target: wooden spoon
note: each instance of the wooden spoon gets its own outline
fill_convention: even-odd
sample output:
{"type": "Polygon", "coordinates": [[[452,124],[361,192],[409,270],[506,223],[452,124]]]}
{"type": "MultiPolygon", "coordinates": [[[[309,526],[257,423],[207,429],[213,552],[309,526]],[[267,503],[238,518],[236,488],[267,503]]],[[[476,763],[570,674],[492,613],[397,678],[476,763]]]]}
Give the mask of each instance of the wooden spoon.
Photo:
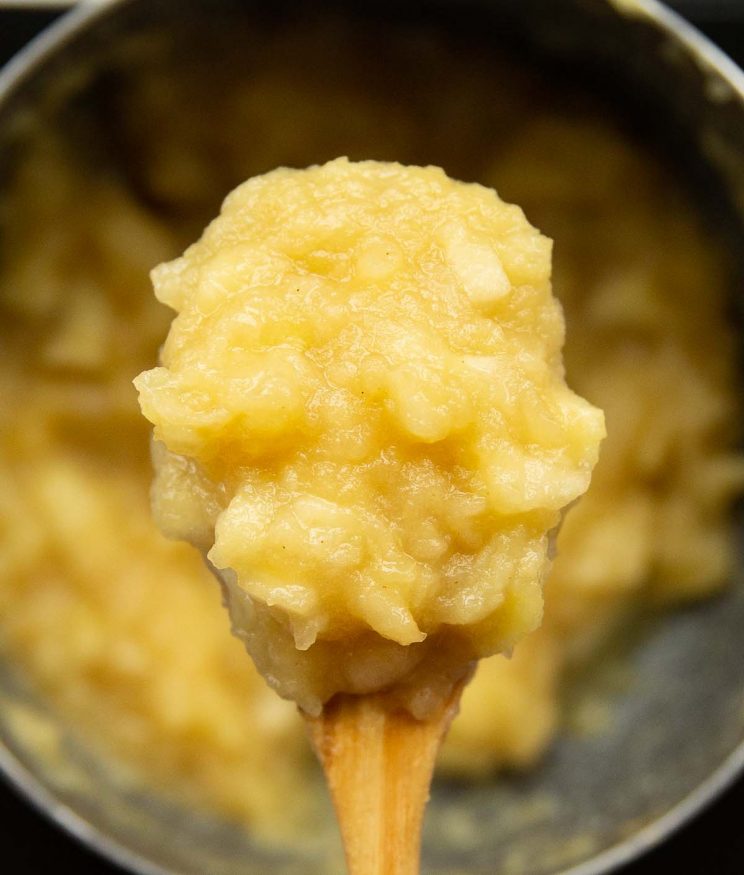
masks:
{"type": "Polygon", "coordinates": [[[364,696],[338,695],[328,702],[319,717],[305,716],[313,746],[323,767],[338,819],[350,875],[418,875],[423,814],[428,798],[435,759],[442,741],[457,711],[465,679],[456,686],[451,695],[428,720],[418,720],[402,709],[392,696],[382,693],[364,696]]]}

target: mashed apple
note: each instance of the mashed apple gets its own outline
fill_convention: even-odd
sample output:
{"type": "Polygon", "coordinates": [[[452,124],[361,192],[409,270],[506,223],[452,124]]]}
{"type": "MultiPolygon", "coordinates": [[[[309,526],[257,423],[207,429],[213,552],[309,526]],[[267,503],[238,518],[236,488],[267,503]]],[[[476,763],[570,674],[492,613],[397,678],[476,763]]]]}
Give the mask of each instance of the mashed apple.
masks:
{"type": "Polygon", "coordinates": [[[588,492],[566,516],[546,587],[544,625],[515,648],[513,656],[482,659],[441,755],[440,767],[482,778],[500,767],[533,768],[560,727],[560,702],[568,667],[591,656],[628,615],[705,597],[730,581],[734,556],[728,510],[744,484],[744,464],[737,446],[741,417],[734,334],[726,310],[727,274],[712,231],[699,216],[679,180],[642,144],[607,119],[607,107],[569,103],[547,85],[485,56],[464,66],[440,43],[415,68],[439,73],[435,91],[429,75],[411,76],[410,46],[385,42],[385,71],[363,69],[366,34],[335,39],[333,61],[320,62],[316,34],[306,29],[292,37],[267,35],[250,46],[258,68],[238,85],[204,89],[209,76],[188,57],[188,73],[164,80],[146,76],[117,116],[106,116],[141,164],[131,163],[126,176],[80,163],[89,153],[64,147],[44,130],[23,149],[23,163],[0,203],[0,645],[3,657],[102,762],[115,762],[151,791],[266,833],[296,814],[307,821],[318,807],[309,776],[314,766],[296,709],[269,690],[230,631],[217,588],[195,549],[165,539],[150,518],[149,426],[139,411],[131,379],[154,362],[172,314],[154,300],[147,274],[154,264],[176,257],[218,207],[208,197],[282,162],[303,166],[342,154],[442,163],[453,176],[479,179],[523,207],[530,220],[555,239],[553,283],[568,325],[564,357],[569,385],[605,411],[608,431],[588,492]],[[213,132],[229,130],[236,133],[216,144],[213,132]]]}
{"type": "Polygon", "coordinates": [[[162,529],[203,549],[224,580],[233,626],[271,686],[314,715],[333,694],[402,690],[413,714],[425,714],[476,659],[509,649],[542,620],[542,581],[548,566],[549,535],[564,508],[586,491],[604,431],[603,414],[566,388],[562,363],[563,319],[550,285],[550,242],[529,225],[522,211],[482,186],[455,182],[438,169],[340,159],[302,171],[283,169],[249,180],[228,197],[219,216],[183,257],[154,270],[155,295],[178,313],[162,351],[162,365],[136,379],[143,411],[156,427],[154,508],[162,529]]]}

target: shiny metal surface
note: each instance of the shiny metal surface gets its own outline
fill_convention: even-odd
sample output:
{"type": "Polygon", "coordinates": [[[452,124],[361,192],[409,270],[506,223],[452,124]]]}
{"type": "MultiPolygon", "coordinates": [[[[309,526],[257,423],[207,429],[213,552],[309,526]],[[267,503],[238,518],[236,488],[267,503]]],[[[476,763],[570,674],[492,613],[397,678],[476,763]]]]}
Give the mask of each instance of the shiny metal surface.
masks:
{"type": "MultiPolygon", "coordinates": [[[[744,769],[744,587],[738,581],[724,597],[672,616],[644,634],[623,656],[638,679],[629,695],[611,696],[612,728],[598,736],[564,736],[542,768],[532,775],[474,786],[440,782],[435,790],[425,829],[424,871],[449,875],[503,872],[514,875],[598,875],[630,860],[679,827],[744,769]]],[[[710,189],[713,210],[724,217],[732,251],[741,253],[744,236],[744,74],[678,16],[651,0],[526,0],[522,2],[452,2],[429,5],[434,18],[444,8],[505,26],[525,41],[536,59],[581,60],[607,80],[608,95],[626,94],[629,112],[657,115],[679,154],[710,189]]],[[[20,686],[8,665],[0,668],[0,767],[38,807],[79,838],[133,871],[161,875],[260,875],[339,872],[338,849],[330,823],[299,851],[261,847],[236,830],[166,805],[116,783],[85,750],[81,750],[52,713],[20,686]],[[14,733],[13,714],[23,708],[58,738],[66,766],[55,771],[43,768],[34,741],[14,733]]],[[[74,112],[97,113],[79,94],[92,94],[113,66],[132,76],[156,75],[161,60],[156,49],[164,33],[199,32],[200,25],[229,31],[242,14],[250,21],[252,5],[219,0],[183,4],[175,0],[126,0],[103,7],[79,7],[31,45],[0,75],[0,191],[25,135],[28,118],[43,115],[69,123],[74,112]],[[126,43],[143,45],[142,34],[153,37],[153,52],[138,51],[136,64],[127,60],[126,43]]],[[[406,3],[327,4],[354,14],[372,13],[393,20],[405,14],[406,3]]],[[[277,18],[301,4],[281,2],[275,13],[277,18]]]]}

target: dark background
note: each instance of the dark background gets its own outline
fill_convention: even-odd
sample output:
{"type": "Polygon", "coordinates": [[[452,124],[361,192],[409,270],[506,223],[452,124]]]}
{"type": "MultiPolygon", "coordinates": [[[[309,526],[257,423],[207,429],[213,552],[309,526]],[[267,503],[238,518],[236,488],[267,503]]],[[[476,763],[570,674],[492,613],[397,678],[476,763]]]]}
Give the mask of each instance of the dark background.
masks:
{"type": "MultiPolygon", "coordinates": [[[[718,801],[679,833],[638,862],[622,869],[617,875],[658,875],[671,871],[679,875],[744,875],[744,778],[718,801]]],[[[68,838],[41,816],[33,811],[5,784],[0,781],[0,872],[4,875],[40,875],[51,871],[81,875],[121,875],[122,870],[106,863],[68,838]]],[[[744,67],[744,0],[679,0],[675,5],[740,64],[744,67]]],[[[52,12],[0,8],[0,66],[58,15],[52,12]]]]}

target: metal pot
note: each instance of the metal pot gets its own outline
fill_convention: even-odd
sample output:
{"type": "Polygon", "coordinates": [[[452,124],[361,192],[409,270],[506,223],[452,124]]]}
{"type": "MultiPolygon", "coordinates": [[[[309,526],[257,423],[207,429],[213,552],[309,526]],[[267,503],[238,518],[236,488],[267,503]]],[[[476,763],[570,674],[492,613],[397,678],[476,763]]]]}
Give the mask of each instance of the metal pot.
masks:
{"type": "MultiPolygon", "coordinates": [[[[361,30],[376,34],[403,28],[410,35],[423,20],[463,53],[463,34],[478,33],[479,45],[504,45],[549,75],[565,66],[579,71],[606,95],[611,114],[618,105],[630,118],[643,119],[698,183],[734,254],[741,253],[744,236],[744,74],[690,26],[653,0],[429,0],[425,2],[304,3],[281,0],[270,7],[227,0],[197,0],[186,5],[175,0],[126,0],[71,12],[18,56],[0,77],[0,187],[12,178],[20,156],[43,127],[71,140],[92,170],[110,166],[165,213],[179,209],[168,186],[159,185],[146,156],[131,156],[132,143],[118,125],[117,110],[131,80],[146,84],[178,73],[186,59],[197,57],[215,69],[223,67],[217,46],[240,45],[249,56],[263,34],[324,15],[353,20],[361,30]]],[[[440,783],[435,788],[425,830],[424,871],[470,875],[498,870],[513,875],[598,875],[636,857],[678,828],[725,788],[744,767],[744,635],[744,588],[734,586],[722,598],[668,618],[626,656],[642,682],[617,706],[611,728],[596,737],[563,737],[546,763],[532,775],[476,785],[440,783]]],[[[138,873],[234,875],[329,872],[338,847],[326,837],[300,851],[259,845],[241,832],[115,783],[90,752],[77,747],[50,708],[27,693],[7,664],[0,667],[0,767],[39,809],[103,854],[138,873]],[[65,769],[49,770],[31,739],[18,736],[8,715],[22,707],[57,736],[65,754],[65,769]]],[[[216,165],[210,178],[190,192],[195,223],[213,213],[219,196],[234,182],[216,165]]],[[[366,150],[365,136],[346,129],[340,120],[313,161],[366,150]]],[[[256,157],[253,173],[292,159],[286,136],[279,150],[256,157]]],[[[373,155],[441,164],[441,143],[421,143],[415,156],[373,155]]],[[[468,167],[454,168],[456,175],[468,177],[468,167]]],[[[374,39],[364,49],[374,60],[374,39]]],[[[241,75],[240,65],[226,75],[241,75]]],[[[322,49],[333,52],[332,39],[322,49]]]]}

